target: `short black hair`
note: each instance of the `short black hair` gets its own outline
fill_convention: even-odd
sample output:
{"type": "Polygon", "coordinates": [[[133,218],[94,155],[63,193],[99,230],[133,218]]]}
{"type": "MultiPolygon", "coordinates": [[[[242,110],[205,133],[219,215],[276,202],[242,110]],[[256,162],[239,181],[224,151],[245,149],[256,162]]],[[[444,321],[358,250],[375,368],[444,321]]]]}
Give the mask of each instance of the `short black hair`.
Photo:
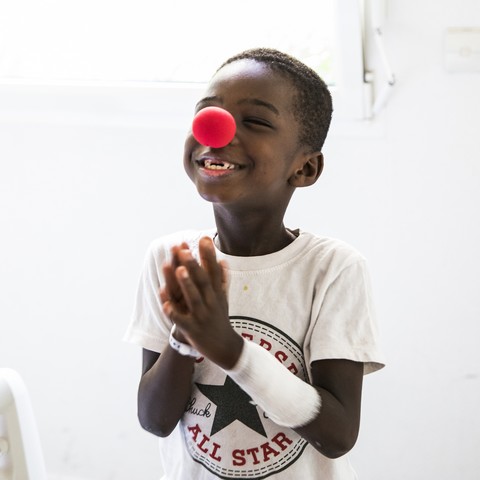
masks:
{"type": "Polygon", "coordinates": [[[299,142],[304,144],[314,151],[321,151],[329,129],[332,115],[332,97],[326,84],[316,72],[296,58],[278,50],[269,48],[254,48],[239,53],[229,58],[218,68],[217,72],[230,63],[245,59],[250,59],[264,64],[273,70],[277,71],[286,76],[297,90],[297,94],[294,99],[294,115],[300,125],[300,135],[299,142]]]}

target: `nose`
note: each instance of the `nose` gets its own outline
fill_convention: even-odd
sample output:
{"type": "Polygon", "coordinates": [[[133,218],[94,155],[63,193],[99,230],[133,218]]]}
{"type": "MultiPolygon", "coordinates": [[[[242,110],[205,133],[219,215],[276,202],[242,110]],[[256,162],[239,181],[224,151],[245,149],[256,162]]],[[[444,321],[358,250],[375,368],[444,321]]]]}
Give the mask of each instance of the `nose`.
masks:
{"type": "Polygon", "coordinates": [[[192,133],[196,140],[202,145],[214,148],[221,148],[229,144],[234,138],[236,131],[236,125],[234,117],[226,110],[219,107],[212,106],[206,107],[199,111],[195,116],[192,123],[192,133]]]}

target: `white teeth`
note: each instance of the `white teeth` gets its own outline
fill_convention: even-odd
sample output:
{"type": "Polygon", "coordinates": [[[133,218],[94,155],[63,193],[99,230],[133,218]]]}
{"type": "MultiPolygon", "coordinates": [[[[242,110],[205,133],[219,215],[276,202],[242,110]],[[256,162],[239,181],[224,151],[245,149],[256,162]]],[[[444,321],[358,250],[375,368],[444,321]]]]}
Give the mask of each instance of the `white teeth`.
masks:
{"type": "Polygon", "coordinates": [[[222,170],[235,169],[235,165],[231,164],[227,162],[220,162],[222,163],[211,161],[213,160],[205,160],[204,163],[204,168],[205,168],[213,170],[222,170]]]}

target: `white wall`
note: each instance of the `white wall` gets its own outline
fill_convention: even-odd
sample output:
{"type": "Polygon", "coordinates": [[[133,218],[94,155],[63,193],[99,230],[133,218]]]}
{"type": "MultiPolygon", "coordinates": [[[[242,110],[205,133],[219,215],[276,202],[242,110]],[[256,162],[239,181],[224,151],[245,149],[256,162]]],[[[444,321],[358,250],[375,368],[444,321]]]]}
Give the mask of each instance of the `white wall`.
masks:
{"type": "MultiPolygon", "coordinates": [[[[120,342],[128,320],[145,249],[152,238],[179,228],[211,226],[210,207],[199,200],[180,167],[183,137],[188,125],[181,114],[174,116],[176,102],[172,102],[166,121],[153,114],[150,102],[153,94],[123,93],[121,98],[101,91],[54,100],[47,90],[38,91],[50,114],[26,90],[0,89],[0,364],[20,371],[30,389],[49,471],[100,480],[157,480],[156,439],[138,428],[135,416],[135,392],[140,366],[140,350],[120,342]]],[[[480,73],[450,74],[443,68],[443,34],[447,27],[480,25],[480,4],[474,0],[389,1],[386,47],[399,82],[388,106],[372,124],[349,128],[335,123],[325,150],[326,171],[316,186],[297,195],[288,214],[288,225],[343,238],[357,247],[368,257],[374,282],[388,368],[365,379],[362,431],[351,460],[364,480],[477,480],[480,469],[480,398],[479,301],[480,185],[480,73]]]]}

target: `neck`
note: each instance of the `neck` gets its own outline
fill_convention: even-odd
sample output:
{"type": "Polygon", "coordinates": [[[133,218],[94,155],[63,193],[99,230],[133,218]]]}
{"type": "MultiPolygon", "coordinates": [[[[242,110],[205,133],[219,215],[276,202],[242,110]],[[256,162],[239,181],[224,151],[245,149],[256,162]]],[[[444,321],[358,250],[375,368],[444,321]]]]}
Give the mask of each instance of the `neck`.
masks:
{"type": "Polygon", "coordinates": [[[217,229],[216,245],[224,253],[236,256],[261,256],[281,250],[288,245],[295,239],[297,235],[284,227],[283,220],[283,214],[277,218],[273,215],[266,216],[264,212],[256,213],[250,212],[246,214],[233,213],[217,207],[214,212],[217,229]]]}

